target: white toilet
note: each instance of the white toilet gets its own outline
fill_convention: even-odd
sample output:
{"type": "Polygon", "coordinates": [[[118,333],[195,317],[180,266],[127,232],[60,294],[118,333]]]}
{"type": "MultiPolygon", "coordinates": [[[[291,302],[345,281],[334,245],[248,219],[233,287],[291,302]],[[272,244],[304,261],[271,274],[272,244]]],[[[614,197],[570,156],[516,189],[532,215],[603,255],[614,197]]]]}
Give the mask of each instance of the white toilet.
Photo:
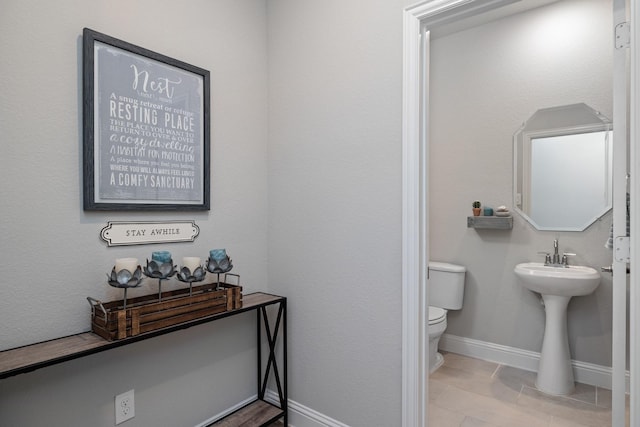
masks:
{"type": "Polygon", "coordinates": [[[428,282],[429,290],[429,299],[430,303],[428,316],[429,354],[429,372],[432,373],[442,365],[443,361],[443,356],[437,351],[440,338],[447,326],[447,310],[457,310],[462,309],[466,268],[463,266],[440,262],[429,262],[428,266],[429,274],[428,282]]]}

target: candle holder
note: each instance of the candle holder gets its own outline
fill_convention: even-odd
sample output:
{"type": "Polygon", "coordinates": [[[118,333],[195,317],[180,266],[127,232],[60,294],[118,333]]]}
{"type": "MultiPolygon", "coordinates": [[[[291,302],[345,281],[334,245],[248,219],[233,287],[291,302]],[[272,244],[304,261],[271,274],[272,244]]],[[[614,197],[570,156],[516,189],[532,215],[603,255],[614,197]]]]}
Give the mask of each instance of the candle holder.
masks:
{"type": "Polygon", "coordinates": [[[166,280],[173,276],[177,273],[176,266],[174,266],[171,258],[168,262],[159,262],[152,259],[150,262],[147,258],[147,263],[143,271],[146,276],[150,278],[158,278],[158,301],[162,301],[162,295],[161,286],[162,280],[166,280]]]}
{"type": "Polygon", "coordinates": [[[113,287],[124,289],[124,308],[126,311],[127,299],[127,289],[137,287],[141,284],[142,276],[142,270],[139,264],[133,273],[126,269],[123,269],[117,272],[115,265],[113,268],[110,275],[107,273],[108,280],[108,284],[113,287]]]}
{"type": "Polygon", "coordinates": [[[233,267],[232,261],[226,254],[221,258],[215,259],[210,256],[207,260],[206,266],[208,271],[217,275],[216,289],[218,289],[220,282],[220,274],[226,273],[230,271],[233,267]]]}
{"type": "Polygon", "coordinates": [[[182,282],[189,283],[189,296],[192,296],[192,286],[193,282],[199,282],[205,279],[206,271],[200,266],[198,267],[192,272],[188,267],[184,266],[178,271],[177,278],[182,282]]]}

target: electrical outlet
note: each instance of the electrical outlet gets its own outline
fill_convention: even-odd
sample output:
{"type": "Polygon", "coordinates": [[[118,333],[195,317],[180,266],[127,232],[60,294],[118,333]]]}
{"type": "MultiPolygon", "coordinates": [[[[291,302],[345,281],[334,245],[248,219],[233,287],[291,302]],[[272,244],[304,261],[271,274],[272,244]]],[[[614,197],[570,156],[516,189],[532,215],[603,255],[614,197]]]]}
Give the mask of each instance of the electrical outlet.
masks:
{"type": "Polygon", "coordinates": [[[121,423],[135,417],[135,411],[134,390],[130,390],[115,397],[115,424],[117,425],[121,423]]]}

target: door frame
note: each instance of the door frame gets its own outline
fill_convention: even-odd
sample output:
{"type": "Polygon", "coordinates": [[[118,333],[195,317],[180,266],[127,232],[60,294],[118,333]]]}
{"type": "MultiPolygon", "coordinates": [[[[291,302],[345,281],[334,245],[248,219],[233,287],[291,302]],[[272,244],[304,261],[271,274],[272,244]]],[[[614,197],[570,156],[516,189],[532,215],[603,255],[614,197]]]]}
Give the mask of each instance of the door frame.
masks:
{"type": "Polygon", "coordinates": [[[630,398],[630,426],[640,426],[640,374],[640,322],[640,285],[637,272],[637,266],[640,266],[640,239],[634,238],[634,230],[640,230],[640,219],[636,213],[640,211],[639,183],[638,176],[640,172],[640,151],[637,146],[640,138],[640,30],[637,25],[640,21],[640,5],[638,0],[629,0],[630,34],[630,92],[629,96],[630,114],[629,126],[630,130],[630,160],[629,164],[630,182],[630,227],[631,231],[630,246],[630,263],[631,267],[630,280],[629,312],[630,322],[630,398]]]}
{"type": "MultiPolygon", "coordinates": [[[[405,9],[403,19],[403,90],[402,177],[403,181],[402,252],[402,423],[403,427],[428,427],[428,333],[427,329],[428,303],[427,281],[428,243],[428,182],[427,173],[429,140],[428,132],[424,132],[428,125],[429,25],[444,19],[453,19],[509,4],[514,0],[427,0],[405,9]]],[[[634,22],[640,22],[640,11],[639,0],[630,0],[630,92],[629,96],[630,116],[630,191],[632,195],[638,194],[636,171],[640,171],[640,150],[636,149],[640,119],[640,30],[635,28],[634,22]]],[[[640,403],[640,378],[633,374],[640,371],[640,312],[640,285],[632,267],[630,279],[630,391],[631,425],[640,426],[640,403]]],[[[640,220],[632,213],[640,210],[640,197],[631,196],[631,231],[640,226],[640,220]]],[[[630,264],[635,266],[640,258],[640,243],[632,237],[630,241],[630,264]]],[[[614,361],[612,377],[624,376],[625,367],[614,361]]]]}

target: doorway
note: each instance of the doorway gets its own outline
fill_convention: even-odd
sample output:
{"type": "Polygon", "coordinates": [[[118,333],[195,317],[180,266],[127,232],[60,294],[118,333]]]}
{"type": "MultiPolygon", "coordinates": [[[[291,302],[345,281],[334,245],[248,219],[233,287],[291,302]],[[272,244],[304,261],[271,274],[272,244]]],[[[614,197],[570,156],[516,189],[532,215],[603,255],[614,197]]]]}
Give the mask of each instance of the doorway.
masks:
{"type": "MultiPolygon", "coordinates": [[[[497,13],[497,8],[511,5],[513,1],[430,1],[409,9],[405,15],[405,75],[404,132],[403,136],[404,144],[403,164],[405,181],[404,192],[403,292],[403,363],[403,426],[427,426],[426,410],[422,408],[428,393],[428,370],[426,332],[425,309],[428,305],[426,274],[426,260],[430,259],[429,237],[429,199],[435,196],[429,192],[429,135],[424,130],[429,128],[433,110],[437,107],[430,98],[429,82],[433,71],[431,34],[429,30],[444,21],[451,22],[490,11],[497,13]]],[[[621,372],[624,377],[624,365],[621,372]]]]}

